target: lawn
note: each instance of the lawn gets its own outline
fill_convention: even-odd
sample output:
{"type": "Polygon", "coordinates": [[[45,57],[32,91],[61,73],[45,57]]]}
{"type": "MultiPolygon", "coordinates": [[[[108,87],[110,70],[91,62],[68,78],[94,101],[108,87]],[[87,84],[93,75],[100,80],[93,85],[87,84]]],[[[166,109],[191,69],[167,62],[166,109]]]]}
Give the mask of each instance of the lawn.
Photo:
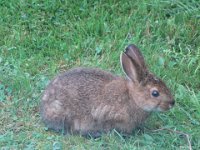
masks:
{"type": "Polygon", "coordinates": [[[51,149],[55,150],[66,149],[80,150],[85,149],[123,149],[127,150],[132,149],[151,149],[173,149],[192,149],[196,150],[200,149],[200,0],[132,0],[103,0],[97,1],[48,0],[44,1],[40,0],[1,0],[0,3],[0,147],[2,150],[15,149],[51,149]],[[41,94],[51,79],[56,75],[73,67],[82,66],[98,67],[112,72],[119,75],[124,76],[120,66],[119,57],[124,48],[131,43],[136,44],[142,51],[150,69],[154,73],[165,81],[172,91],[175,97],[176,103],[175,107],[169,111],[164,113],[153,113],[141,129],[136,129],[129,138],[123,138],[121,135],[114,131],[97,139],[88,139],[75,135],[62,135],[48,130],[41,121],[39,111],[40,100],[41,94]]]}

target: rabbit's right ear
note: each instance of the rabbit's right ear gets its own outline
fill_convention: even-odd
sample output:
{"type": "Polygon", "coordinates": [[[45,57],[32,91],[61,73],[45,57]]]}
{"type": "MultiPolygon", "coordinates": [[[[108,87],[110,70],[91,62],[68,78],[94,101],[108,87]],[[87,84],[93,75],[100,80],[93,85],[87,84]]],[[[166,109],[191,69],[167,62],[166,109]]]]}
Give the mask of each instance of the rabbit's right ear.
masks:
{"type": "Polygon", "coordinates": [[[127,46],[125,50],[126,55],[128,56],[133,60],[144,70],[146,70],[147,69],[145,63],[144,58],[141,52],[137,46],[133,44],[131,44],[127,46]]]}
{"type": "Polygon", "coordinates": [[[121,64],[124,71],[128,78],[134,82],[139,82],[141,81],[143,76],[143,72],[141,71],[143,71],[140,66],[136,61],[132,59],[127,55],[125,55],[127,54],[123,52],[121,55],[121,64]]]}

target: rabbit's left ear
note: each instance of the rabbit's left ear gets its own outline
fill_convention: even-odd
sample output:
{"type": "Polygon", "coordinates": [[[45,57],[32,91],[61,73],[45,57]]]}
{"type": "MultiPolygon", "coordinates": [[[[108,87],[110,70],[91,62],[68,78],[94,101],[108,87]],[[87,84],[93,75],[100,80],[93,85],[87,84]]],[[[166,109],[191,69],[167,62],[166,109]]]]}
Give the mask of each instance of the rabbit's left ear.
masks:
{"type": "Polygon", "coordinates": [[[129,79],[136,83],[138,83],[143,79],[140,77],[144,76],[142,74],[142,71],[140,67],[137,63],[124,53],[122,53],[121,56],[121,64],[124,71],[128,78],[129,79]]]}

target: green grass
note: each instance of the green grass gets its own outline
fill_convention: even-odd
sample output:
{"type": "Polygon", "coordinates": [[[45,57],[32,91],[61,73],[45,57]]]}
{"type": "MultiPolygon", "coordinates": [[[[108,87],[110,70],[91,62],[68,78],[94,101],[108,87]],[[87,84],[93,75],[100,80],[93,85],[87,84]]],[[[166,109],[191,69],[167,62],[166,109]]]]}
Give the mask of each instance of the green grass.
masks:
{"type": "Polygon", "coordinates": [[[23,0],[1,0],[0,3],[0,115],[0,149],[52,149],[56,150],[61,149],[151,149],[188,149],[188,143],[185,137],[175,132],[178,131],[188,134],[193,149],[200,149],[200,4],[199,0],[161,0],[163,1],[155,0],[150,1],[146,0],[137,0],[133,1],[127,0],[120,1],[114,0],[103,0],[91,2],[86,0],[80,1],[48,0],[44,1],[38,0],[27,1],[23,0]],[[151,71],[162,78],[167,83],[174,93],[176,101],[176,105],[172,110],[165,113],[154,113],[148,120],[145,125],[144,130],[136,130],[130,138],[124,139],[119,135],[115,133],[104,135],[98,139],[86,139],[79,136],[64,136],[51,131],[47,131],[40,119],[39,110],[40,96],[49,81],[57,74],[73,67],[80,66],[92,66],[102,68],[123,76],[119,61],[119,56],[124,47],[133,42],[140,47],[151,71]],[[166,128],[175,131],[172,132],[165,130],[154,132],[153,129],[166,128]]]}

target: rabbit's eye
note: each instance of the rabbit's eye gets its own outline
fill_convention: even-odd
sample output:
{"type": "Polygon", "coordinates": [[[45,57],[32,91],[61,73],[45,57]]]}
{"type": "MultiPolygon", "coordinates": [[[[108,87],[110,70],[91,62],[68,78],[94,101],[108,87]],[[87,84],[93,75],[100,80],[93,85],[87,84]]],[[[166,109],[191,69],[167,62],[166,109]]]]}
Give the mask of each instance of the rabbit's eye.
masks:
{"type": "Polygon", "coordinates": [[[152,96],[157,97],[159,96],[159,92],[157,90],[153,90],[152,92],[152,96]]]}

